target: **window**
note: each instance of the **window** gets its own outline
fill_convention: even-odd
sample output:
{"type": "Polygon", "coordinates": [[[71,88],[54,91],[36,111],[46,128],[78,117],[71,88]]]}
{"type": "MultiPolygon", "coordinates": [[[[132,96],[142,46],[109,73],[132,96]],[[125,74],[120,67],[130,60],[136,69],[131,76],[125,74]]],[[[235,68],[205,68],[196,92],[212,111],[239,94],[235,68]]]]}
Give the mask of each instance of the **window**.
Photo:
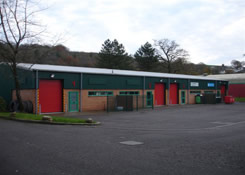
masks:
{"type": "Polygon", "coordinates": [[[213,94],[215,92],[211,91],[204,91],[205,94],[213,94]]]}
{"type": "Polygon", "coordinates": [[[139,95],[139,91],[121,91],[120,90],[119,95],[139,95]]]}
{"type": "Polygon", "coordinates": [[[89,91],[88,94],[88,96],[113,96],[113,92],[111,91],[89,91]]]}
{"type": "Polygon", "coordinates": [[[181,104],[185,104],[185,95],[186,95],[185,91],[181,91],[181,104]]]}
{"type": "Polygon", "coordinates": [[[201,94],[201,91],[190,91],[190,94],[201,94]]]}

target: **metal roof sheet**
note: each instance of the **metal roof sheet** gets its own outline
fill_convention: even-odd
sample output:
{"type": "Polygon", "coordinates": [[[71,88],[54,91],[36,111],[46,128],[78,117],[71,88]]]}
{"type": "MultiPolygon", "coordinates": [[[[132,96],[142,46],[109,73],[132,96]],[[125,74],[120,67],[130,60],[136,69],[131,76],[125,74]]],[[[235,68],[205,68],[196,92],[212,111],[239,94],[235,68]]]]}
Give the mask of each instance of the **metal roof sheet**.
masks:
{"type": "Polygon", "coordinates": [[[224,74],[210,75],[206,77],[219,79],[226,80],[245,80],[245,73],[241,73],[237,74],[224,74]]]}
{"type": "Polygon", "coordinates": [[[222,79],[208,77],[189,75],[179,74],[161,73],[149,72],[139,71],[123,70],[111,69],[93,68],[83,67],[67,66],[51,65],[39,64],[35,64],[19,63],[18,66],[20,68],[30,70],[46,71],[59,72],[81,73],[101,74],[116,75],[134,76],[151,77],[171,78],[188,79],[210,80],[220,80],[222,79]]]}

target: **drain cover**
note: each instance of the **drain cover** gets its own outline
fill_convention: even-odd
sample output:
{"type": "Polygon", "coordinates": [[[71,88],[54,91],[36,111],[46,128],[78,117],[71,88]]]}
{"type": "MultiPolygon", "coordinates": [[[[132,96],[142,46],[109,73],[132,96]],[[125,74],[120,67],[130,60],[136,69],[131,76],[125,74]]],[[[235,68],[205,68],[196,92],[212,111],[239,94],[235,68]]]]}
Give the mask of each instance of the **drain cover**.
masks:
{"type": "Polygon", "coordinates": [[[131,141],[124,141],[119,143],[132,146],[139,145],[143,144],[143,142],[131,141]]]}

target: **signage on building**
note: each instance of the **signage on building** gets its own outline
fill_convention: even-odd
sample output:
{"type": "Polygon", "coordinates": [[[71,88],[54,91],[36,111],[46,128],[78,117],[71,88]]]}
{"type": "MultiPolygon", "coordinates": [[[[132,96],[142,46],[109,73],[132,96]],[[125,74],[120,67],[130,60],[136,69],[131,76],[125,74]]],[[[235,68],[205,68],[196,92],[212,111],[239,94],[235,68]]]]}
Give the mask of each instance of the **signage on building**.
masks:
{"type": "Polygon", "coordinates": [[[208,83],[208,87],[214,87],[216,85],[213,83],[208,83]]]}
{"type": "Polygon", "coordinates": [[[190,85],[192,87],[199,87],[199,82],[191,82],[190,85]]]}

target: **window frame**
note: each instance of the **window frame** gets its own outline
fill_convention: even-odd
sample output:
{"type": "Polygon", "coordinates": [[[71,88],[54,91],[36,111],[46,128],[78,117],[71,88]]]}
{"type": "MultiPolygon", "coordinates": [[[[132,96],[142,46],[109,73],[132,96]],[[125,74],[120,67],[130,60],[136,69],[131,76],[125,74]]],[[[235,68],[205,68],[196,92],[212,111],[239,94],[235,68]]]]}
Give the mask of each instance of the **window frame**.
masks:
{"type": "Polygon", "coordinates": [[[88,97],[102,97],[109,96],[113,96],[113,91],[88,91],[88,97]],[[91,93],[96,93],[94,94],[89,94],[91,93]]]}
{"type": "Polygon", "coordinates": [[[193,92],[191,89],[190,94],[194,94],[198,95],[199,94],[200,96],[201,92],[202,91],[197,91],[193,90],[193,92]]]}
{"type": "Polygon", "coordinates": [[[139,96],[140,94],[140,92],[138,91],[119,91],[119,95],[122,96],[130,95],[135,96],[139,96]]]}
{"type": "Polygon", "coordinates": [[[213,94],[214,92],[215,91],[206,90],[205,89],[204,94],[213,94]]]}

